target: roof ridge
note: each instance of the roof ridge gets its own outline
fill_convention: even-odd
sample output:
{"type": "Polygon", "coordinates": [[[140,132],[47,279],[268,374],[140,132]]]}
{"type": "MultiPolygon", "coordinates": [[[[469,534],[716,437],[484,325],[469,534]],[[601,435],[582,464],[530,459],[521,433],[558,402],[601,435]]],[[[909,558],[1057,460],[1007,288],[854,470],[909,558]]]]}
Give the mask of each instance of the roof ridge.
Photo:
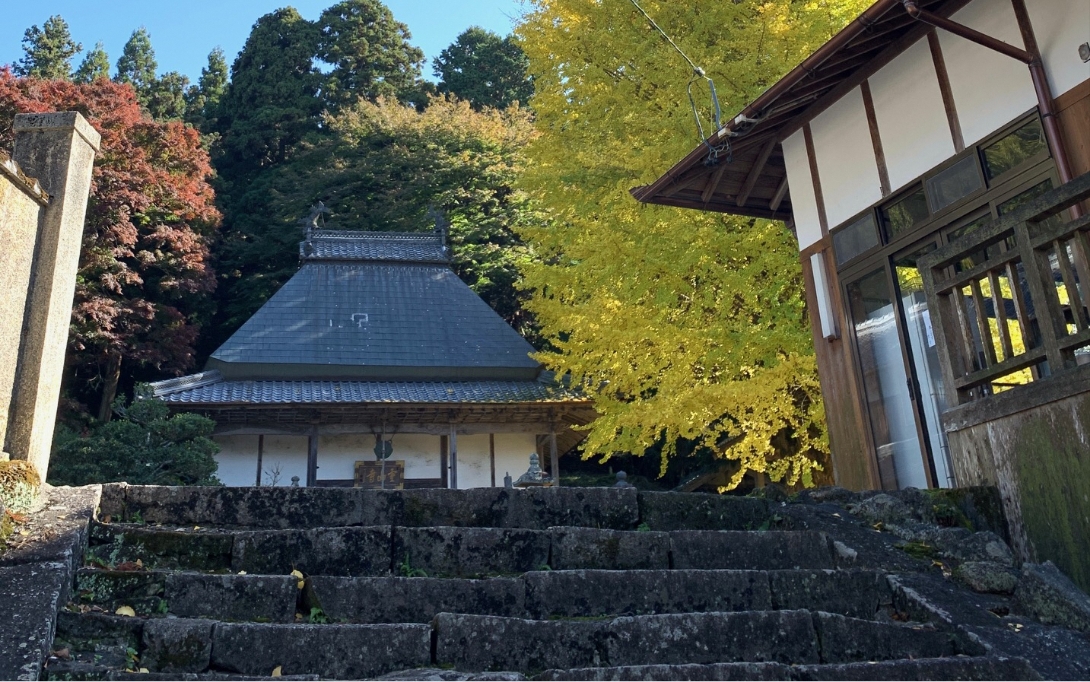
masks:
{"type": "Polygon", "coordinates": [[[332,230],[307,230],[304,241],[299,244],[299,256],[302,261],[394,262],[411,263],[430,263],[448,265],[450,261],[449,249],[445,243],[444,234],[437,232],[391,232],[332,230]]]}
{"type": "Polygon", "coordinates": [[[223,380],[222,374],[217,370],[209,370],[190,375],[149,383],[154,397],[161,397],[185,390],[193,389],[217,383],[223,380]]]}

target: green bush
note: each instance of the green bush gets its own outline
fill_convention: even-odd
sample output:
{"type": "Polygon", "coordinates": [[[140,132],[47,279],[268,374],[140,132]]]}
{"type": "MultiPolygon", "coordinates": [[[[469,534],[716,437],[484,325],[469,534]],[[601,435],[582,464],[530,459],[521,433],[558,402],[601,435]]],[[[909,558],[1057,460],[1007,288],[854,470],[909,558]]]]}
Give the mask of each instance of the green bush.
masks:
{"type": "Polygon", "coordinates": [[[58,426],[47,480],[54,485],[83,485],[95,483],[120,482],[149,485],[219,485],[215,475],[217,467],[214,457],[219,448],[210,438],[215,425],[211,419],[191,413],[171,415],[168,406],[160,400],[148,397],[138,389],[137,398],[127,405],[120,397],[114,404],[115,419],[95,426],[87,434],[79,434],[67,427],[58,426]]]}

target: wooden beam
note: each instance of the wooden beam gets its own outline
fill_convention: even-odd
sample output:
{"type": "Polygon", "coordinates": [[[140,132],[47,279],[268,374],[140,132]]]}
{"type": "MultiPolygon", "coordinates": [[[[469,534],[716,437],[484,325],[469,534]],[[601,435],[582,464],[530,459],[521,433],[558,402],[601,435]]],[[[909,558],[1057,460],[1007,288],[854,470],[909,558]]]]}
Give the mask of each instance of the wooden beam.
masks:
{"type": "Polygon", "coordinates": [[[701,199],[705,204],[711,199],[721,180],[727,168],[727,162],[720,162],[719,166],[709,179],[701,195],[701,199]]]}
{"type": "Polygon", "coordinates": [[[560,480],[559,461],[555,426],[549,431],[549,450],[551,466],[551,475],[553,479],[553,483],[554,487],[560,487],[560,480]]]}
{"type": "Polygon", "coordinates": [[[823,236],[829,233],[829,229],[824,200],[817,163],[814,143],[810,125],[807,122],[803,127],[804,139],[812,180],[821,231],[823,236]]]}
{"type": "Polygon", "coordinates": [[[458,489],[457,462],[457,431],[454,423],[450,423],[449,443],[450,471],[450,487],[454,489],[458,489]]]}
{"type": "Polygon", "coordinates": [[[774,212],[778,210],[781,203],[787,193],[788,187],[788,176],[785,174],[780,184],[776,190],[770,202],[770,209],[774,212]]]}
{"type": "Polygon", "coordinates": [[[778,142],[775,138],[771,138],[764,146],[759,153],[741,190],[736,200],[737,205],[740,207],[744,206],[748,199],[766,165],[769,158],[778,142]]]}
{"type": "Polygon", "coordinates": [[[873,99],[868,80],[864,80],[860,87],[874,153],[880,181],[880,190],[883,197],[889,196],[891,189],[887,165],[877,120],[873,99]]]}
{"type": "Polygon", "coordinates": [[[317,478],[317,474],[318,466],[317,462],[318,444],[318,435],[316,431],[312,431],[308,436],[308,455],[306,477],[306,484],[308,487],[313,486],[317,478]]]}
{"type": "MultiPolygon", "coordinates": [[[[303,426],[281,425],[256,421],[251,424],[220,423],[214,430],[213,436],[257,435],[307,436],[312,429],[303,426]]],[[[460,422],[455,426],[459,435],[479,435],[491,433],[527,433],[540,434],[548,431],[548,422],[517,422],[511,423],[489,422],[473,423],[460,422]]],[[[419,434],[441,436],[449,434],[451,428],[446,423],[399,423],[392,421],[398,434],[419,434]]],[[[373,429],[367,422],[350,424],[327,424],[316,427],[318,434],[323,436],[342,435],[373,435],[373,429]]]]}
{"type": "Polygon", "coordinates": [[[490,432],[489,437],[490,465],[491,481],[491,487],[496,487],[496,473],[495,450],[495,443],[494,434],[490,432]]]}
{"type": "Polygon", "coordinates": [[[440,477],[443,488],[449,488],[449,475],[448,456],[449,448],[448,435],[440,436],[440,477]]]}
{"type": "Polygon", "coordinates": [[[264,435],[259,433],[258,438],[258,446],[257,459],[256,486],[261,486],[262,482],[263,454],[263,443],[264,435]]]}
{"type": "Polygon", "coordinates": [[[933,27],[927,32],[927,38],[949,127],[953,144],[955,149],[955,153],[959,153],[965,149],[964,138],[952,92],[951,84],[937,32],[933,27]]]}

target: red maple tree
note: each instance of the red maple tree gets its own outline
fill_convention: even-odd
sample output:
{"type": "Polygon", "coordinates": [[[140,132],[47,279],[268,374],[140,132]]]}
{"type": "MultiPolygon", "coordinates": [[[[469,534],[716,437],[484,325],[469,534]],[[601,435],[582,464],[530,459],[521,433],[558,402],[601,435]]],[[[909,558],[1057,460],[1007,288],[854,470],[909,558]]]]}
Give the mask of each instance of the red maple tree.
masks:
{"type": "Polygon", "coordinates": [[[192,367],[201,322],[210,315],[216,279],[209,261],[209,245],[221,221],[209,180],[214,173],[197,131],[179,122],[156,122],[142,111],[132,86],[101,79],[89,84],[15,77],[6,66],[0,69],[0,147],[11,149],[14,114],[54,111],[79,111],[102,136],[101,150],[96,159],[86,219],[69,342],[70,393],[98,403],[98,419],[107,420],[119,383],[166,373],[179,374],[192,367]]]}

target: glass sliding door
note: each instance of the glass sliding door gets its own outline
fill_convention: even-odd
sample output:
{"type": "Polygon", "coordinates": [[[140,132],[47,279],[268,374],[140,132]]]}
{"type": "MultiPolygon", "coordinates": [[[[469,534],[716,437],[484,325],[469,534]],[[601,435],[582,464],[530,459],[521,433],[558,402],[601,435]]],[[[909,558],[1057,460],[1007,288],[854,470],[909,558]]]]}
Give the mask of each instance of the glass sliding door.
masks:
{"type": "Polygon", "coordinates": [[[939,363],[936,342],[920,273],[917,264],[918,259],[938,247],[934,242],[920,247],[912,247],[908,252],[894,257],[893,269],[903,316],[903,325],[908,344],[911,367],[918,395],[914,397],[919,407],[919,416],[931,455],[932,477],[938,487],[950,487],[954,485],[953,472],[950,466],[947,441],[942,428],[941,415],[946,408],[943,379],[939,363]]]}
{"type": "Polygon", "coordinates": [[[880,267],[850,282],[846,289],[853,325],[868,412],[876,449],[880,479],[883,489],[895,489],[908,487],[927,488],[929,484],[914,405],[914,398],[906,366],[891,279],[886,268],[880,267]]]}

